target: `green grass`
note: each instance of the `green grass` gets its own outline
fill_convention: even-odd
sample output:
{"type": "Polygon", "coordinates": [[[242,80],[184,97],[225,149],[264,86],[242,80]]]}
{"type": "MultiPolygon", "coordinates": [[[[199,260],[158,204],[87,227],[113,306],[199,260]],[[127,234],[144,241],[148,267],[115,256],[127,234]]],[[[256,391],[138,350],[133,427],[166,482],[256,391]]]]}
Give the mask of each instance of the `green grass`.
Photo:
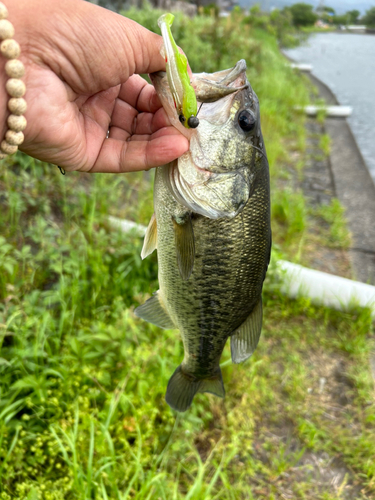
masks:
{"type": "Polygon", "coordinates": [[[329,156],[331,148],[331,139],[329,135],[325,133],[326,134],[322,134],[320,138],[320,145],[319,143],[320,148],[326,156],[329,156]]]}
{"type": "MultiPolygon", "coordinates": [[[[56,167],[19,155],[0,164],[0,500],[122,500],[129,499],[198,500],[277,499],[281,498],[318,499],[372,498],[375,491],[374,389],[368,360],[375,345],[371,318],[367,310],[339,313],[312,305],[307,299],[293,301],[281,296],[271,268],[264,290],[264,331],[254,357],[242,365],[232,365],[228,347],[223,354],[222,367],[227,394],[224,400],[206,394],[197,396],[191,409],[179,416],[163,401],[168,380],[184,354],[177,330],[164,331],[135,317],[132,310],[158,288],[156,255],[140,260],[141,241],[136,235],[124,234],[109,225],[107,216],[125,217],[146,224],[152,213],[152,172],[113,176],[70,173],[63,177],[56,167]],[[339,480],[331,480],[342,470],[339,480]]],[[[230,38],[219,66],[206,67],[187,51],[192,46],[210,45],[215,54],[217,37],[228,35],[234,24],[220,24],[214,19],[198,18],[195,22],[177,17],[176,24],[201,34],[201,39],[182,44],[195,70],[222,69],[244,56],[248,61],[250,79],[260,98],[263,127],[274,185],[277,179],[289,180],[285,166],[292,152],[303,154],[305,135],[303,117],[292,112],[293,105],[308,95],[303,81],[286,67],[272,35],[258,30],[242,47],[240,38],[250,34],[241,28],[231,36],[238,39],[238,47],[232,51],[230,38]],[[250,48],[257,47],[253,58],[250,48]]],[[[287,189],[274,193],[274,230],[281,256],[297,243],[301,249],[309,223],[304,196],[287,189]]],[[[345,225],[342,212],[335,204],[320,213],[340,242],[345,225]]],[[[155,21],[158,14],[138,13],[155,21]]]]}
{"type": "Polygon", "coordinates": [[[325,222],[327,224],[325,244],[327,247],[338,248],[348,248],[351,241],[349,232],[347,226],[345,215],[345,211],[338,199],[333,199],[329,205],[322,206],[318,209],[317,213],[325,222]]]}

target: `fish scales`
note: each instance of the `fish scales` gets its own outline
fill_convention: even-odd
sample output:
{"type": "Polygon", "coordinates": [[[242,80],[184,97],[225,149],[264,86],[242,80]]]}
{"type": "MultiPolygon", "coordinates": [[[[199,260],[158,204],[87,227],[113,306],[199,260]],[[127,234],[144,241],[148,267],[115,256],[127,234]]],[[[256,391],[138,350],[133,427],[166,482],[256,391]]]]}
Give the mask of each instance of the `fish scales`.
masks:
{"type": "Polygon", "coordinates": [[[177,268],[172,217],[178,204],[164,184],[160,166],[156,174],[155,185],[155,198],[156,216],[158,223],[158,236],[157,245],[158,251],[159,281],[162,298],[174,323],[180,330],[184,345],[185,354],[183,365],[187,372],[198,377],[213,376],[218,367],[223,348],[229,335],[233,332],[246,320],[259,298],[265,273],[270,242],[269,219],[269,207],[268,172],[258,180],[258,187],[241,213],[233,219],[223,219],[213,220],[199,215],[192,220],[195,237],[195,255],[194,268],[189,280],[182,280],[177,268]]]}

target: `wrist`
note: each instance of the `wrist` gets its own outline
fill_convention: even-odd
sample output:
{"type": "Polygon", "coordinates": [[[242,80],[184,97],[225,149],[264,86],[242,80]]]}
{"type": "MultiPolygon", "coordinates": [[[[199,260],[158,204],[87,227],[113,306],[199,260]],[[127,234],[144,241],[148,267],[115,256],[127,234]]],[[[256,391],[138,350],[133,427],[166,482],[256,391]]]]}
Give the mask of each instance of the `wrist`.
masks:
{"type": "Polygon", "coordinates": [[[0,142],[5,137],[6,129],[7,131],[7,126],[6,122],[9,115],[7,105],[9,97],[6,91],[5,85],[8,78],[6,75],[5,70],[6,59],[0,53],[0,142]]]}
{"type": "Polygon", "coordinates": [[[26,125],[26,121],[22,114],[25,112],[26,102],[23,98],[26,89],[22,78],[24,75],[24,64],[18,59],[20,55],[20,47],[18,43],[14,38],[15,30],[13,23],[8,19],[9,12],[5,4],[0,1],[0,24],[1,56],[1,63],[0,67],[1,73],[0,81],[2,93],[0,119],[2,119],[0,131],[2,140],[0,138],[0,148],[1,159],[5,158],[8,154],[12,154],[16,152],[19,145],[23,143],[24,139],[23,131],[26,125]]]}

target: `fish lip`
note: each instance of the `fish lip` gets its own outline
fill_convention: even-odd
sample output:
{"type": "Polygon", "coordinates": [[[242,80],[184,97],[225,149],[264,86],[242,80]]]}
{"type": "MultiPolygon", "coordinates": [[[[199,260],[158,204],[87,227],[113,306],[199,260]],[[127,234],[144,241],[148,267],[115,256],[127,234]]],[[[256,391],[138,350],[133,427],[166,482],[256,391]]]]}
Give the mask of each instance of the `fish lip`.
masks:
{"type": "Polygon", "coordinates": [[[165,78],[164,77],[168,74],[164,71],[160,71],[162,70],[155,72],[154,73],[150,73],[149,75],[151,79],[155,77],[165,78]]]}
{"type": "Polygon", "coordinates": [[[154,82],[158,79],[163,80],[161,79],[166,78],[166,72],[164,71],[156,71],[158,72],[151,73],[150,72],[149,77],[153,85],[155,86],[155,84],[154,82]]]}

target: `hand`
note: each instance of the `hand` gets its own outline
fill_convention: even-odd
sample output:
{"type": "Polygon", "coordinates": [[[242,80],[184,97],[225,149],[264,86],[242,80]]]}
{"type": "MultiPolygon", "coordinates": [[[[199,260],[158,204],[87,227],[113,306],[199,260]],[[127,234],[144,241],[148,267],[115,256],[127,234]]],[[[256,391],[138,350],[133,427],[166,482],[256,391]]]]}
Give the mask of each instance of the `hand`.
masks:
{"type": "Polygon", "coordinates": [[[122,16],[81,0],[16,0],[4,0],[9,10],[9,18],[16,30],[15,38],[21,45],[21,60],[25,63],[26,73],[24,79],[27,89],[26,98],[28,106],[25,116],[28,122],[21,150],[36,158],[56,164],[69,171],[76,170],[91,172],[110,172],[115,173],[146,169],[167,163],[178,157],[188,149],[188,141],[170,123],[152,86],[138,75],[165,69],[165,63],[159,52],[162,41],[161,37],[122,16]]]}

